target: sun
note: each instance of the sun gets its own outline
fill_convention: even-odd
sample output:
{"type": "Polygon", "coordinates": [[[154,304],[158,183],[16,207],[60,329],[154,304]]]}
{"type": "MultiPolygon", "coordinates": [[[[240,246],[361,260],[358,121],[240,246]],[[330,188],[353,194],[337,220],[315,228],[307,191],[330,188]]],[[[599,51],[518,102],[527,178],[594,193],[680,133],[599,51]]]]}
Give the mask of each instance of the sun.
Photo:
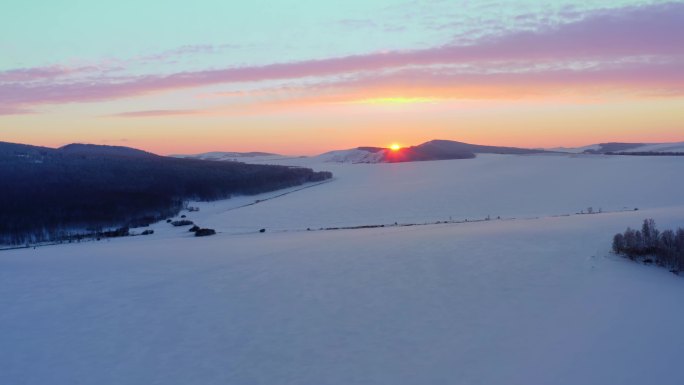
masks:
{"type": "Polygon", "coordinates": [[[390,150],[395,151],[397,151],[401,149],[401,146],[399,144],[395,143],[394,143],[389,146],[390,150]]]}

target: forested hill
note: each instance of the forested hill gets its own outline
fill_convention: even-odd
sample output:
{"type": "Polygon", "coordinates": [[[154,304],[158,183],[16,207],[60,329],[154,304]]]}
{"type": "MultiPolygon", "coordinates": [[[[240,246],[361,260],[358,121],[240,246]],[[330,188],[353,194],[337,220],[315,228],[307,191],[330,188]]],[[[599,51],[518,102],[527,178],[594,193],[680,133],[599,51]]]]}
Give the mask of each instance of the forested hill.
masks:
{"type": "Polygon", "coordinates": [[[119,146],[112,146],[74,143],[59,148],[58,151],[66,153],[81,155],[90,155],[97,156],[102,155],[118,157],[134,157],[139,158],[160,157],[158,155],[134,148],[119,146]]]}
{"type": "Polygon", "coordinates": [[[216,200],[239,194],[255,194],[332,178],[330,172],[315,172],[311,169],[264,165],[254,165],[235,162],[221,162],[165,157],[126,147],[86,145],[71,145],[58,149],[0,142],[0,180],[2,184],[0,191],[0,243],[24,243],[28,241],[49,240],[61,231],[78,228],[92,228],[150,223],[176,214],[186,200],[216,200]]]}

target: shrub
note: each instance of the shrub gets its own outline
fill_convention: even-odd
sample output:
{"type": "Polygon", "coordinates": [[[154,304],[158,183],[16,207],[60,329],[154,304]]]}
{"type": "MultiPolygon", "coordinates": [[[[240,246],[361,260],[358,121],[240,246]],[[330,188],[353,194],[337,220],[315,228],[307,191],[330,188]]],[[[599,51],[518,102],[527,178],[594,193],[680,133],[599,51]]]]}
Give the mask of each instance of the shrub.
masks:
{"type": "Polygon", "coordinates": [[[149,229],[144,231],[140,234],[143,235],[149,235],[154,234],[154,230],[149,230],[149,229]]]}
{"type": "Polygon", "coordinates": [[[177,220],[179,221],[175,221],[171,222],[172,225],[177,227],[184,226],[193,225],[193,222],[189,220],[177,220]]]}
{"type": "Polygon", "coordinates": [[[200,227],[196,225],[192,226],[189,230],[189,232],[196,232],[201,229],[200,228],[200,227]]]}
{"type": "Polygon", "coordinates": [[[214,229],[202,228],[200,229],[199,229],[195,232],[195,236],[199,237],[204,236],[208,236],[215,235],[216,233],[216,231],[214,229]]]}
{"type": "Polygon", "coordinates": [[[109,238],[128,236],[129,234],[129,228],[127,227],[123,227],[115,230],[107,231],[103,232],[101,236],[109,238]]]}

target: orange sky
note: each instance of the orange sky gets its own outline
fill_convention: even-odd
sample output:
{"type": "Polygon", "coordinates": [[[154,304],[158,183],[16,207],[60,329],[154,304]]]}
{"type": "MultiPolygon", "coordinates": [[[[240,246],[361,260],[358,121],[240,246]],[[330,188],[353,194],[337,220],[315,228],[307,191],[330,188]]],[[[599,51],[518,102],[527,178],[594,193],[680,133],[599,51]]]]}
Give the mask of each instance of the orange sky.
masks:
{"type": "Polygon", "coordinates": [[[302,106],[271,110],[258,114],[235,115],[218,113],[181,116],[123,118],[88,114],[84,117],[69,111],[44,115],[14,115],[3,119],[15,129],[3,132],[2,140],[54,147],[74,142],[84,142],[135,147],[161,154],[219,151],[263,151],[295,155],[312,155],[332,150],[366,146],[386,146],[395,142],[408,146],[434,139],[448,139],[480,144],[531,147],[579,146],[606,141],[649,142],[684,141],[684,99],[676,98],[620,101],[554,102],[536,100],[468,101],[438,101],[390,104],[375,103],[302,106]]]}
{"type": "MultiPolygon", "coordinates": [[[[141,19],[120,33],[136,35],[136,40],[93,28],[92,32],[78,29],[82,22],[96,27],[103,12],[76,6],[60,16],[61,28],[50,28],[49,19],[27,34],[21,20],[33,14],[29,0],[5,11],[15,16],[2,19],[0,35],[17,37],[0,58],[0,140],[55,147],[74,142],[131,146],[162,154],[219,151],[263,151],[304,156],[359,146],[385,146],[395,142],[408,146],[439,138],[481,144],[527,147],[581,146],[601,142],[651,142],[684,141],[684,46],[678,36],[684,36],[684,3],[619,0],[598,3],[564,0],[549,8],[532,2],[503,4],[496,12],[471,2],[411,2],[393,8],[356,0],[334,9],[322,3],[311,5],[308,20],[279,27],[259,18],[259,7],[246,2],[240,5],[248,17],[235,17],[233,4],[224,4],[187,31],[185,25],[157,26],[167,32],[150,40],[148,22],[157,9],[139,7],[138,2],[126,1],[141,19]],[[216,41],[208,25],[224,30],[231,41],[216,41]]],[[[283,3],[273,2],[280,15],[303,16],[283,3]]]]}

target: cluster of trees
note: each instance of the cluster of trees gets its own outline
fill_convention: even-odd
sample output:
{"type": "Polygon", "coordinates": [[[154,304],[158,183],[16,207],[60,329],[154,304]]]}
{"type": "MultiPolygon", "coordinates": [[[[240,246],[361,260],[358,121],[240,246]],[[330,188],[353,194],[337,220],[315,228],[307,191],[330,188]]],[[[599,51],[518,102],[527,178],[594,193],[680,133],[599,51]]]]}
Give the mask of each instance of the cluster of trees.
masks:
{"type": "Polygon", "coordinates": [[[307,182],[321,181],[333,177],[330,172],[318,172],[305,168],[184,159],[159,156],[130,148],[80,145],[57,149],[0,142],[0,240],[0,244],[21,244],[52,241],[65,234],[73,234],[83,229],[91,233],[100,229],[143,226],[176,215],[189,200],[207,201],[228,198],[234,195],[250,195],[300,185],[307,182]]]}
{"type": "MultiPolygon", "coordinates": [[[[80,242],[86,240],[96,240],[98,241],[102,239],[124,237],[131,235],[129,228],[128,226],[109,230],[104,230],[101,228],[90,228],[83,231],[70,231],[60,230],[49,233],[49,239],[46,235],[45,240],[57,243],[67,243],[80,242]]],[[[144,230],[141,235],[149,235],[155,232],[152,230],[144,230]]]]}
{"type": "Polygon", "coordinates": [[[658,265],[670,268],[674,272],[684,271],[684,228],[678,228],[676,231],[670,230],[659,231],[653,219],[645,219],[640,231],[629,228],[623,233],[619,233],[614,236],[612,248],[616,254],[625,255],[631,259],[635,259],[639,257],[652,257],[658,265]]]}

